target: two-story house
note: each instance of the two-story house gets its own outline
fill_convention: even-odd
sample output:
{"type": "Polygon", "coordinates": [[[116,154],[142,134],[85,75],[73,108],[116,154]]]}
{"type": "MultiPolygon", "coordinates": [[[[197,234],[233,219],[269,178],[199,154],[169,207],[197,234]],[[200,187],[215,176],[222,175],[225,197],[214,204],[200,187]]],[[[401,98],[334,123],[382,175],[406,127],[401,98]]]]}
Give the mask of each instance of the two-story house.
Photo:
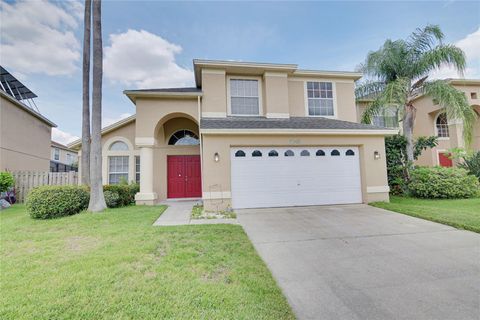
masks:
{"type": "Polygon", "coordinates": [[[55,141],[51,141],[51,149],[50,172],[62,172],[77,171],[78,160],[77,157],[77,151],[55,141]]]}
{"type": "MultiPolygon", "coordinates": [[[[385,135],[395,134],[397,130],[358,123],[354,93],[354,81],[361,77],[360,73],[307,70],[302,70],[293,64],[249,63],[245,62],[194,60],[195,88],[128,90],[124,92],[136,106],[136,114],[102,130],[104,184],[117,183],[122,179],[140,182],[140,192],[135,196],[138,204],[151,204],[168,199],[202,198],[206,210],[265,207],[341,204],[388,200],[388,194],[384,142],[385,135]]],[[[70,145],[79,149],[80,141],[70,145]]]]}
{"type": "MultiPolygon", "coordinates": [[[[441,106],[430,97],[426,95],[420,94],[413,101],[416,110],[416,116],[413,133],[415,138],[422,136],[438,136],[438,143],[437,147],[423,151],[416,163],[423,166],[435,166],[437,165],[449,167],[454,165],[448,150],[455,148],[465,148],[466,146],[463,136],[463,123],[455,119],[448,119],[446,114],[441,106]]],[[[476,151],[480,150],[480,79],[448,79],[447,81],[453,86],[464,93],[470,106],[477,113],[477,118],[473,127],[471,149],[476,151]]],[[[382,114],[375,116],[372,120],[373,124],[387,127],[396,128],[401,127],[401,123],[396,110],[392,109],[383,110],[382,114]]],[[[367,99],[361,99],[357,101],[357,116],[359,122],[366,107],[372,100],[367,99]]]]}

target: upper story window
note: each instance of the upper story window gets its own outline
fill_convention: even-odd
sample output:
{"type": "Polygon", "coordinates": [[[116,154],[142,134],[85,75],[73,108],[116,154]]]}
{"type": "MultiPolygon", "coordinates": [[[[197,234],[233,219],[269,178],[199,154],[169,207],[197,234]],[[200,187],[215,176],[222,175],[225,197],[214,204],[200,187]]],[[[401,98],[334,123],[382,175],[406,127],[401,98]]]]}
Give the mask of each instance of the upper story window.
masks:
{"type": "Polygon", "coordinates": [[[60,150],[57,148],[55,148],[54,151],[54,160],[59,160],[60,156],[60,150]]]}
{"type": "Polygon", "coordinates": [[[372,123],[374,125],[382,127],[393,128],[398,128],[399,126],[398,110],[395,108],[383,108],[380,112],[380,114],[373,116],[372,123]]]}
{"type": "Polygon", "coordinates": [[[230,79],[230,97],[231,115],[259,115],[259,81],[251,79],[230,79]]]}
{"type": "Polygon", "coordinates": [[[449,131],[447,117],[445,113],[442,113],[438,115],[436,119],[436,132],[438,137],[444,138],[448,138],[449,136],[449,131]]]}
{"type": "Polygon", "coordinates": [[[308,110],[308,116],[334,116],[333,86],[331,82],[312,82],[308,81],[307,84],[308,110]]]}

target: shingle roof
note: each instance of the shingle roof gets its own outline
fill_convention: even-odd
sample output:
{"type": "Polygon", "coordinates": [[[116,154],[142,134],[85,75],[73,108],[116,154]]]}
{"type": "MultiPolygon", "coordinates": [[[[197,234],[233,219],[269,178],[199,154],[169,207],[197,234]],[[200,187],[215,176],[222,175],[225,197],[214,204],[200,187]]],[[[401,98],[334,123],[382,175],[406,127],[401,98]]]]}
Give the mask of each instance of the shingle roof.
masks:
{"type": "Polygon", "coordinates": [[[385,130],[386,128],[377,126],[358,123],[319,117],[293,117],[282,119],[278,119],[259,117],[228,117],[226,118],[202,118],[200,124],[200,129],[339,129],[362,130],[385,130]]]}
{"type": "Polygon", "coordinates": [[[193,92],[201,92],[201,89],[194,87],[179,87],[175,88],[166,88],[148,89],[128,90],[125,91],[134,92],[172,92],[179,93],[186,92],[184,93],[193,92]]]}

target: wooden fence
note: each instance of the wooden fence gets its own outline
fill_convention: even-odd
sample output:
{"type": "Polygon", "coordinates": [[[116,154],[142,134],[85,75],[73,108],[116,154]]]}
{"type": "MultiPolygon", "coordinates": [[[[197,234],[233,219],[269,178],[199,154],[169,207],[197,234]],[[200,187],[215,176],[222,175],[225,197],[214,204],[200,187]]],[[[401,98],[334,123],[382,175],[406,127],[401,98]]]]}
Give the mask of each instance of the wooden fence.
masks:
{"type": "Polygon", "coordinates": [[[18,202],[24,202],[26,197],[31,189],[38,186],[47,185],[78,185],[78,173],[73,171],[67,172],[46,172],[24,171],[14,171],[12,173],[15,180],[15,189],[16,197],[18,202]]]}

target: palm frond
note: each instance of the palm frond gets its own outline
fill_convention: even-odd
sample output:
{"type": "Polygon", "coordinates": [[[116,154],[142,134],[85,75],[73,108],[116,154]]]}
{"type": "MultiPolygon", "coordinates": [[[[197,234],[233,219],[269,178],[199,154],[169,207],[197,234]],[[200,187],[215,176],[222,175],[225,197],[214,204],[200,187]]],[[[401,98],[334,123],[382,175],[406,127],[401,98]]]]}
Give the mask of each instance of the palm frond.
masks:
{"type": "Polygon", "coordinates": [[[429,82],[424,83],[424,92],[432,98],[437,101],[439,105],[443,108],[446,113],[447,117],[450,121],[457,120],[461,120],[463,123],[463,134],[465,142],[467,146],[471,145],[473,137],[473,132],[474,126],[477,116],[474,110],[468,103],[465,93],[451,86],[447,81],[441,80],[429,82]]]}
{"type": "Polygon", "coordinates": [[[362,99],[369,98],[373,99],[383,92],[385,89],[386,83],[382,81],[365,81],[361,83],[358,83],[355,89],[355,95],[356,99],[362,99]]]}
{"type": "Polygon", "coordinates": [[[361,118],[361,123],[370,124],[372,124],[373,118],[378,115],[380,114],[384,107],[380,99],[375,99],[370,103],[369,103],[363,112],[361,118]]]}
{"type": "Polygon", "coordinates": [[[438,25],[428,25],[422,29],[418,28],[412,33],[407,42],[410,50],[416,53],[419,53],[427,51],[433,48],[436,44],[440,43],[441,44],[444,37],[443,33],[438,25]]]}
{"type": "Polygon", "coordinates": [[[426,76],[430,72],[443,66],[452,66],[462,75],[466,67],[466,57],[464,52],[459,48],[453,45],[440,45],[422,54],[419,58],[414,64],[414,69],[417,77],[426,76]]]}

